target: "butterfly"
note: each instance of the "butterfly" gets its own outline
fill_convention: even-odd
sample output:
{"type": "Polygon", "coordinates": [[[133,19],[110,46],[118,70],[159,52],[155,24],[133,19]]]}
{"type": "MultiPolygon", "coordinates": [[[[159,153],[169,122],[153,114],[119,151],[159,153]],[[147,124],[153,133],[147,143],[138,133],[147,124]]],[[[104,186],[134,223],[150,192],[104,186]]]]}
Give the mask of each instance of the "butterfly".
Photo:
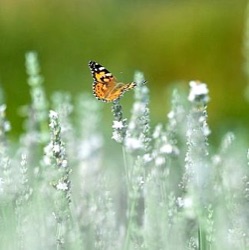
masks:
{"type": "Polygon", "coordinates": [[[137,84],[135,82],[127,83],[118,82],[116,78],[104,67],[96,62],[92,61],[90,61],[88,65],[90,69],[94,80],[93,86],[93,93],[97,99],[101,100],[105,102],[112,102],[118,99],[127,91],[134,88],[137,84]]]}

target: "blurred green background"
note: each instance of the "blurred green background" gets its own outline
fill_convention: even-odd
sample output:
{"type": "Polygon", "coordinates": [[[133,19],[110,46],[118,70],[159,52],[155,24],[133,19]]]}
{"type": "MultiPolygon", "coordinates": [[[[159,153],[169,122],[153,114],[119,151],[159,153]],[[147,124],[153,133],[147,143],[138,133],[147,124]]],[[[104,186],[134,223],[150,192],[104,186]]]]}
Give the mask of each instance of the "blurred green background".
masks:
{"type": "MultiPolygon", "coordinates": [[[[91,92],[92,79],[87,64],[89,60],[94,60],[102,64],[121,80],[125,82],[131,81],[135,70],[140,70],[144,72],[151,92],[151,115],[153,124],[165,121],[169,108],[170,88],[166,87],[178,81],[187,86],[188,80],[197,79],[207,83],[210,90],[211,101],[208,109],[211,128],[214,132],[225,126],[232,128],[249,125],[248,107],[244,95],[247,82],[244,71],[243,42],[244,38],[246,1],[242,0],[153,0],[73,0],[69,1],[57,0],[0,0],[0,83],[4,89],[6,101],[8,106],[7,115],[12,124],[13,129],[12,134],[19,134],[22,128],[22,121],[18,113],[18,107],[30,102],[29,89],[26,80],[24,57],[27,51],[34,50],[38,52],[42,70],[42,74],[45,78],[44,86],[49,97],[53,91],[63,90],[71,92],[74,96],[80,92],[91,92]]],[[[122,99],[128,115],[132,100],[132,93],[127,93],[122,99]]],[[[106,114],[106,125],[111,126],[110,104],[103,104],[104,114],[106,114]]]]}

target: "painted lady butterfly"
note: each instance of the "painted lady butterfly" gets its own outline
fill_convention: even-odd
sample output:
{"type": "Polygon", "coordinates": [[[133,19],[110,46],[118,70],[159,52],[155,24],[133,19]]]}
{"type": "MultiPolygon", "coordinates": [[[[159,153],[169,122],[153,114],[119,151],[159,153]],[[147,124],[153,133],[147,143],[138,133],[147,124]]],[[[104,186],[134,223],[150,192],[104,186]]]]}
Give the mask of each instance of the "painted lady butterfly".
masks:
{"type": "Polygon", "coordinates": [[[112,102],[116,100],[122,96],[124,92],[134,88],[137,84],[133,82],[125,84],[125,83],[118,82],[114,76],[107,69],[101,65],[93,61],[89,61],[89,67],[91,71],[94,80],[93,87],[93,92],[96,98],[105,102],[112,102]]]}

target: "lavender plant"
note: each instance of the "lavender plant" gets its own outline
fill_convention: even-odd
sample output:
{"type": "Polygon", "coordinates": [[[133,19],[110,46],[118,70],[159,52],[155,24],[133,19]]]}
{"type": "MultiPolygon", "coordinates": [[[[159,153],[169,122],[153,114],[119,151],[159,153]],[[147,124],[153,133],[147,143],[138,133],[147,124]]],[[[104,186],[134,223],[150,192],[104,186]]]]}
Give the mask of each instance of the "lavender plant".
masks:
{"type": "Polygon", "coordinates": [[[149,250],[170,249],[248,249],[249,243],[248,197],[249,197],[248,149],[242,137],[232,132],[228,132],[221,141],[219,148],[214,148],[210,145],[207,107],[210,99],[207,84],[191,80],[189,96],[174,88],[170,110],[167,116],[168,121],[150,128],[149,89],[142,73],[136,72],[134,80],[137,84],[130,118],[123,112],[122,99],[114,102],[112,106],[113,119],[112,126],[112,135],[103,130],[102,104],[87,94],[80,95],[74,100],[69,93],[57,93],[51,96],[51,102],[46,98],[36,52],[31,52],[26,55],[28,79],[31,90],[31,103],[25,123],[25,130],[14,147],[7,135],[10,125],[5,116],[6,105],[2,104],[0,108],[0,185],[0,249],[120,249],[124,250],[143,249],[149,250]]]}
{"type": "Polygon", "coordinates": [[[33,120],[34,125],[32,126],[37,126],[40,133],[39,132],[38,139],[42,142],[46,142],[48,138],[48,129],[47,127],[48,111],[47,107],[48,105],[43,85],[43,78],[40,74],[40,68],[36,52],[28,52],[26,55],[26,70],[29,77],[28,78],[28,83],[30,86],[30,92],[32,100],[32,103],[30,107],[30,115],[34,115],[29,118],[33,120]]]}

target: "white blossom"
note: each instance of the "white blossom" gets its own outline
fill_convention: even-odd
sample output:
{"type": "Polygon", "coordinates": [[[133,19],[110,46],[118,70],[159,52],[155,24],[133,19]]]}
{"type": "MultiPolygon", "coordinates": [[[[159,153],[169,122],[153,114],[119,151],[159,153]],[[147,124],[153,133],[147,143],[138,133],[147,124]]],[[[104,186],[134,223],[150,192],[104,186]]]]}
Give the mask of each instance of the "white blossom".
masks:
{"type": "Polygon", "coordinates": [[[160,149],[161,154],[162,153],[171,154],[173,152],[173,148],[172,145],[168,144],[164,144],[160,149]]]}
{"type": "Polygon", "coordinates": [[[158,124],[155,128],[152,137],[153,135],[154,140],[155,139],[159,138],[160,134],[161,136],[162,124],[158,124]]]}
{"type": "Polygon", "coordinates": [[[134,102],[133,111],[133,112],[137,114],[141,114],[145,111],[146,105],[145,103],[140,102],[136,102],[135,104],[134,102]]]}
{"type": "Polygon", "coordinates": [[[161,166],[161,165],[165,164],[165,158],[161,156],[158,156],[157,158],[156,156],[155,163],[157,166],[161,166]]]}
{"type": "Polygon", "coordinates": [[[9,121],[5,121],[4,124],[4,131],[7,132],[11,130],[11,125],[9,121]]]}
{"type": "Polygon", "coordinates": [[[48,166],[52,164],[51,157],[46,155],[43,157],[43,160],[44,164],[48,166]]]}
{"type": "Polygon", "coordinates": [[[69,189],[68,184],[64,182],[59,182],[56,186],[57,190],[60,190],[65,191],[69,189]]]}
{"type": "Polygon", "coordinates": [[[211,131],[208,126],[204,126],[203,129],[203,133],[205,136],[209,136],[211,133],[211,131]]]}
{"type": "Polygon", "coordinates": [[[148,162],[147,163],[151,161],[152,159],[152,155],[148,153],[146,154],[144,154],[143,157],[144,162],[148,162]]]}
{"type": "Polygon", "coordinates": [[[59,153],[61,151],[60,146],[61,145],[56,144],[54,145],[53,146],[53,152],[55,153],[59,153]]]}
{"type": "Polygon", "coordinates": [[[115,130],[114,132],[113,130],[112,139],[119,143],[121,143],[123,141],[123,137],[122,136],[119,132],[115,130]]]}
{"type": "Polygon", "coordinates": [[[58,118],[58,113],[52,110],[50,110],[49,114],[50,118],[58,118]]]}
{"type": "Polygon", "coordinates": [[[3,178],[0,178],[0,192],[4,191],[3,190],[4,181],[3,178]]]}
{"type": "Polygon", "coordinates": [[[194,206],[193,199],[191,196],[188,196],[183,198],[178,196],[177,201],[178,206],[185,209],[184,211],[185,211],[187,217],[190,218],[194,218],[195,216],[194,206]]]}
{"type": "Polygon", "coordinates": [[[135,150],[142,149],[143,147],[143,143],[141,142],[142,141],[136,138],[127,138],[125,143],[127,148],[130,150],[135,150]]]}
{"type": "Polygon", "coordinates": [[[20,162],[21,166],[25,166],[27,163],[27,156],[24,152],[21,156],[21,164],[20,162]]]}
{"type": "Polygon", "coordinates": [[[5,114],[6,106],[6,104],[2,104],[1,106],[0,104],[0,113],[1,115],[5,114]]]}
{"type": "Polygon", "coordinates": [[[131,122],[130,120],[129,126],[129,130],[134,130],[136,127],[136,123],[132,120],[131,122]]]}
{"type": "Polygon", "coordinates": [[[202,102],[207,103],[209,101],[209,97],[208,95],[209,91],[206,84],[205,83],[201,83],[197,81],[190,81],[189,86],[190,84],[190,94],[189,92],[188,100],[191,102],[202,102]]]}
{"type": "Polygon", "coordinates": [[[64,159],[61,164],[61,166],[65,168],[68,167],[68,161],[65,159],[64,159]]]}
{"type": "Polygon", "coordinates": [[[184,207],[184,201],[182,197],[178,197],[176,201],[179,207],[182,208],[184,207]]]}
{"type": "Polygon", "coordinates": [[[174,111],[170,111],[167,116],[169,119],[173,119],[175,116],[175,112],[174,111]]]}
{"type": "Polygon", "coordinates": [[[112,128],[115,129],[123,129],[125,127],[123,121],[118,121],[114,120],[113,123],[112,128]]]}

